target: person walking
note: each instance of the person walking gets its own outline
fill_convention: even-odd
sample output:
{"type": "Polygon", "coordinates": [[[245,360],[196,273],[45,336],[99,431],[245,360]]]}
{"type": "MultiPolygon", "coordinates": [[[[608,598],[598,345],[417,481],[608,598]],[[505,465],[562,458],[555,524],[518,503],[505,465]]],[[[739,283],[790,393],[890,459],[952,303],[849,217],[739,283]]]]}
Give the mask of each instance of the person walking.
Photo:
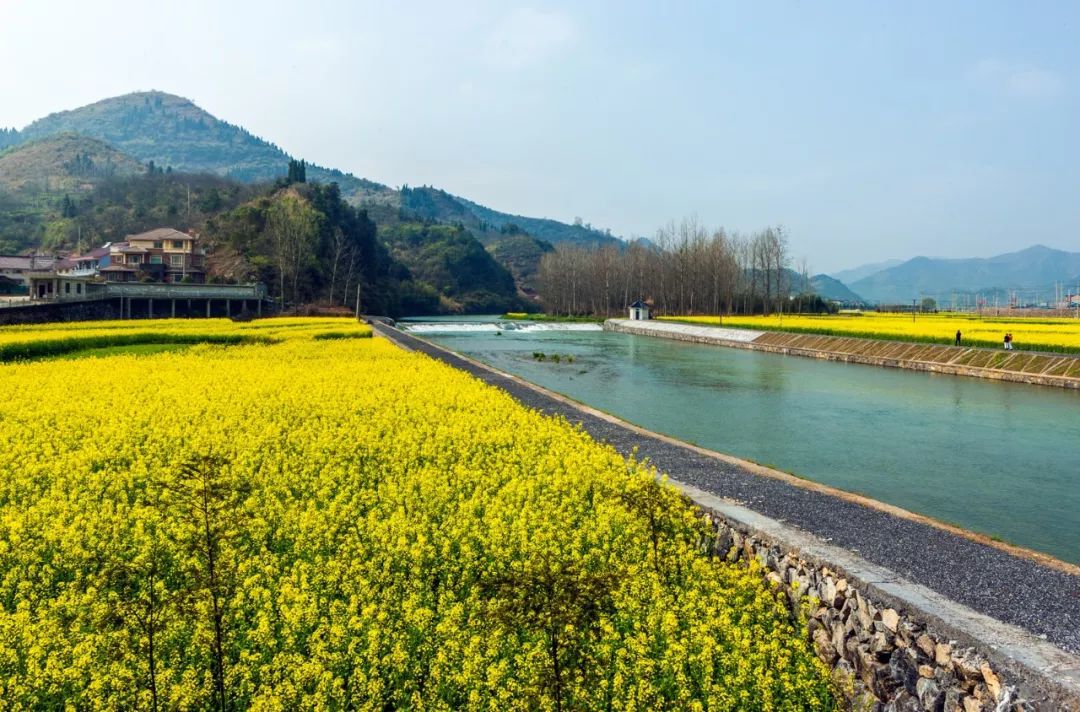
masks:
{"type": "Polygon", "coordinates": [[[956,331],[955,338],[955,345],[959,347],[960,345],[961,347],[961,339],[962,335],[960,330],[959,329],[956,331]]]}
{"type": "Polygon", "coordinates": [[[1004,337],[1004,350],[1012,350],[1012,337],[1011,333],[1006,333],[1004,337]]]}

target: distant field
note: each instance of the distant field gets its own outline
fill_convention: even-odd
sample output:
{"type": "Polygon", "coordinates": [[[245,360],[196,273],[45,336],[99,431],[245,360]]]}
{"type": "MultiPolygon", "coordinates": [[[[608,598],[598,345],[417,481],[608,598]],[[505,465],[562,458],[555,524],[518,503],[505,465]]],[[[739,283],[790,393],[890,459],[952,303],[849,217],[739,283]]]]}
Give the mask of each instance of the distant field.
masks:
{"type": "Polygon", "coordinates": [[[590,316],[572,316],[552,315],[541,313],[509,312],[502,315],[500,319],[511,320],[540,321],[553,322],[585,322],[598,323],[603,321],[602,317],[590,316]]]}
{"type": "Polygon", "coordinates": [[[951,313],[927,314],[884,314],[868,312],[822,316],[776,316],[724,316],[658,317],[662,320],[729,327],[767,330],[946,344],[953,344],[957,329],[962,332],[962,345],[1002,348],[1004,333],[1013,333],[1015,350],[1023,350],[1080,353],[1080,320],[1062,318],[984,317],[951,313]]]}

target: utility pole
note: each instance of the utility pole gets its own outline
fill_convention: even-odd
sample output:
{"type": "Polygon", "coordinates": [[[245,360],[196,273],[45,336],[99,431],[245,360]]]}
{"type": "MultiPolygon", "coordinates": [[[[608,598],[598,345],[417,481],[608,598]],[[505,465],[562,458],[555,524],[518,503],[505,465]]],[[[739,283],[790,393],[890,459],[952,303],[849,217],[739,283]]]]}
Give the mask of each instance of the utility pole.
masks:
{"type": "Polygon", "coordinates": [[[358,280],[356,296],[355,314],[357,321],[360,317],[360,301],[361,285],[358,280]]]}

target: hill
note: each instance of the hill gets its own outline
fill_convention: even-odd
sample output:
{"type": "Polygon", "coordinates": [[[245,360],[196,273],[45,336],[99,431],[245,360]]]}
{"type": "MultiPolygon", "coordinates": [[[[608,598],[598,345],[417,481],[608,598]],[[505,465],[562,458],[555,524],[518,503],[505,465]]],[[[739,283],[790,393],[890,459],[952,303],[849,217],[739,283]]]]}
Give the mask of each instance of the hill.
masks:
{"type": "Polygon", "coordinates": [[[547,218],[535,218],[499,212],[462,198],[455,198],[474,213],[480,220],[498,228],[515,225],[534,237],[553,244],[569,243],[581,246],[613,246],[621,248],[625,243],[606,230],[599,230],[590,225],[578,222],[568,224],[547,218]]]}
{"type": "Polygon", "coordinates": [[[852,305],[865,303],[863,299],[839,280],[825,274],[819,274],[811,278],[811,288],[814,293],[828,300],[852,305]]]}
{"type": "Polygon", "coordinates": [[[865,278],[880,271],[902,264],[905,261],[901,259],[892,259],[879,262],[870,263],[853,268],[832,273],[829,276],[845,284],[850,284],[865,278]]]}
{"type": "MultiPolygon", "coordinates": [[[[0,143],[19,143],[70,131],[104,141],[141,162],[191,173],[208,172],[246,182],[267,182],[284,176],[291,156],[281,148],[254,135],[243,128],[218,119],[187,99],[155,90],[109,98],[81,108],[55,113],[33,122],[21,131],[0,133],[0,143]]],[[[612,244],[622,242],[608,233],[583,224],[572,225],[545,218],[532,218],[503,213],[436,189],[398,190],[331,168],[309,165],[307,171],[308,182],[337,182],[345,199],[357,205],[401,206],[422,219],[462,223],[480,233],[490,227],[496,230],[513,223],[540,240],[581,244],[612,244]]]]}
{"type": "MultiPolygon", "coordinates": [[[[207,173],[251,184],[273,182],[283,177],[292,157],[279,147],[256,136],[241,127],[220,120],[185,98],[152,90],[110,98],[77,109],[55,113],[31,123],[21,131],[0,131],[0,145],[25,145],[62,134],[78,134],[110,145],[117,153],[129,155],[134,162],[188,174],[207,173]]],[[[513,275],[522,294],[531,294],[539,257],[555,243],[567,242],[579,245],[623,245],[618,238],[581,222],[569,224],[545,218],[533,218],[500,212],[434,188],[395,189],[330,168],[308,164],[305,175],[309,183],[338,183],[343,199],[366,210],[381,226],[416,220],[458,225],[468,230],[513,275]]],[[[11,246],[32,241],[31,234],[44,235],[25,227],[16,238],[6,235],[11,246]]]]}
{"type": "Polygon", "coordinates": [[[402,310],[407,313],[501,313],[521,308],[513,275],[498,262],[470,232],[458,226],[417,223],[403,223],[379,229],[379,236],[388,249],[390,258],[406,266],[413,283],[402,293],[402,310]]]}
{"type": "MultiPolygon", "coordinates": [[[[470,230],[497,261],[510,271],[523,295],[535,295],[535,281],[541,256],[554,249],[553,244],[530,233],[511,220],[514,216],[493,211],[439,189],[428,187],[411,188],[403,185],[400,192],[403,212],[418,219],[462,226],[470,230]]],[[[565,230],[555,228],[545,231],[559,242],[579,243],[580,231],[573,226],[555,222],[565,230]]],[[[531,223],[532,218],[515,218],[524,223],[531,223]]],[[[598,237],[606,239],[602,232],[598,237]]]]}
{"type": "Polygon", "coordinates": [[[876,273],[850,284],[850,288],[867,299],[878,303],[907,303],[922,296],[934,297],[941,303],[947,302],[953,291],[964,292],[1041,288],[1056,282],[1074,283],[1080,273],[1080,253],[1068,252],[1037,245],[1020,251],[986,258],[952,259],[918,257],[876,273]]]}
{"type": "MultiPolygon", "coordinates": [[[[291,157],[279,147],[256,136],[242,128],[216,118],[187,99],[162,92],[153,91],[134,93],[107,99],[77,109],[55,113],[34,122],[18,133],[19,142],[72,132],[99,139],[142,162],[190,173],[213,173],[246,182],[271,181],[284,175],[291,157]]],[[[394,191],[382,185],[331,169],[312,165],[308,167],[309,180],[338,183],[344,195],[351,200],[396,200],[394,191]]]]}
{"type": "Polygon", "coordinates": [[[611,235],[609,231],[602,231],[583,224],[568,224],[545,218],[533,218],[505,213],[494,210],[436,188],[426,186],[417,188],[403,186],[400,192],[402,208],[421,218],[451,223],[460,222],[482,233],[525,233],[551,244],[568,243],[580,246],[625,246],[623,241],[611,235]]]}
{"type": "Polygon", "coordinates": [[[43,193],[87,190],[102,179],[118,175],[129,175],[141,172],[144,168],[139,162],[99,140],[72,133],[65,133],[21,143],[0,153],[0,188],[9,192],[38,191],[43,193]]]}
{"type": "Polygon", "coordinates": [[[79,234],[80,228],[73,219],[85,206],[85,202],[97,187],[108,181],[140,174],[145,170],[140,163],[99,140],[71,133],[66,133],[23,142],[0,151],[0,253],[17,253],[30,249],[50,249],[65,243],[73,243],[79,234]]]}
{"type": "Polygon", "coordinates": [[[523,296],[534,298],[537,292],[537,282],[540,260],[543,255],[556,249],[550,243],[533,237],[525,233],[486,233],[481,236],[481,240],[487,250],[496,260],[510,271],[523,296]]]}

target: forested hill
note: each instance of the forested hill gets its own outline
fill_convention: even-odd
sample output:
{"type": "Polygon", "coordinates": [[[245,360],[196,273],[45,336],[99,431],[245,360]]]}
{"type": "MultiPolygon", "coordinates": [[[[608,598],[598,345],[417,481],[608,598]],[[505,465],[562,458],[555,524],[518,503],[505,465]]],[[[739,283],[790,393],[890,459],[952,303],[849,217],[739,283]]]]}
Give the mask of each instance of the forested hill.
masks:
{"type": "Polygon", "coordinates": [[[85,189],[105,178],[141,173],[144,169],[142,164],[100,140],[72,133],[63,133],[35,140],[27,141],[0,153],[0,189],[12,192],[40,191],[44,193],[85,189]]]}
{"type": "Polygon", "coordinates": [[[845,285],[842,281],[825,274],[819,274],[812,277],[809,291],[813,292],[828,300],[839,302],[846,305],[856,305],[865,303],[864,299],[845,285]]]}
{"type": "MultiPolygon", "coordinates": [[[[250,183],[271,181],[283,176],[291,156],[281,148],[248,132],[243,128],[218,119],[186,98],[151,90],[110,98],[73,110],[55,113],[36,121],[20,131],[0,130],[0,148],[69,131],[101,140],[141,162],[188,173],[207,172],[250,183]]],[[[549,219],[530,218],[503,213],[434,189],[413,190],[411,196],[378,183],[337,170],[308,164],[307,182],[338,183],[344,198],[355,205],[375,209],[403,207],[422,219],[461,223],[478,232],[497,231],[511,224],[537,238],[551,243],[570,242],[577,244],[615,244],[621,242],[609,233],[584,224],[568,224],[549,219]]]]}
{"type": "MultiPolygon", "coordinates": [[[[158,166],[188,173],[208,172],[246,182],[270,181],[282,176],[290,158],[281,148],[252,134],[244,129],[216,118],[187,99],[161,92],[134,93],[104,100],[77,109],[55,113],[34,122],[14,135],[10,131],[3,140],[12,143],[43,138],[66,132],[73,132],[101,140],[144,163],[152,161],[158,166]]],[[[338,183],[344,195],[351,200],[379,200],[396,202],[396,193],[386,186],[334,170],[312,165],[307,168],[308,180],[338,183]]]]}
{"type": "Polygon", "coordinates": [[[401,192],[401,206],[418,216],[442,222],[459,222],[484,232],[522,232],[552,244],[569,243],[581,246],[621,246],[623,242],[611,234],[609,230],[601,230],[580,222],[569,224],[546,218],[535,218],[509,214],[497,211],[433,187],[411,188],[403,185],[401,192]]]}

